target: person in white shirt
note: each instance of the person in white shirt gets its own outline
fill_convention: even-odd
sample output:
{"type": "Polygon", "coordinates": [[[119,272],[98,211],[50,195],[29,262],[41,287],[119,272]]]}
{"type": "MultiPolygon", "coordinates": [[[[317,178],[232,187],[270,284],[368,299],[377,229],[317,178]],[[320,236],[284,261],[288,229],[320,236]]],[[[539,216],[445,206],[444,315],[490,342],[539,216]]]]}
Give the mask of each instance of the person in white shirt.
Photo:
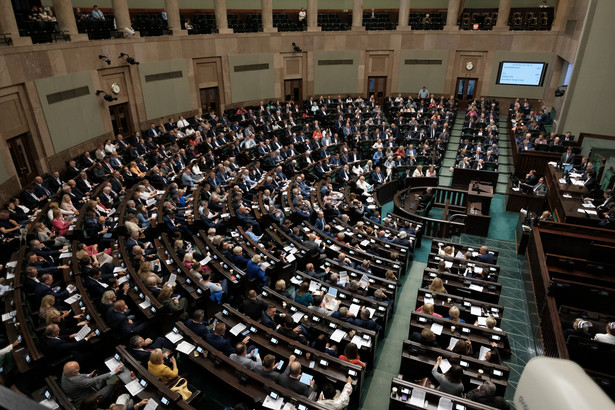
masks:
{"type": "Polygon", "coordinates": [[[363,190],[363,191],[362,195],[366,196],[370,196],[369,192],[372,188],[372,185],[368,184],[365,179],[365,176],[361,175],[356,183],[356,187],[359,189],[363,190]]]}
{"type": "Polygon", "coordinates": [[[606,326],[606,333],[596,334],[594,338],[594,340],[602,343],[615,344],[615,322],[609,322],[606,326]]]}
{"type": "Polygon", "coordinates": [[[177,123],[177,127],[181,129],[189,126],[189,124],[187,120],[185,120],[183,116],[180,116],[180,117],[177,123]]]}
{"type": "Polygon", "coordinates": [[[115,152],[116,152],[116,146],[110,141],[112,140],[106,140],[105,143],[104,149],[107,154],[110,155],[115,152]]]}
{"type": "Polygon", "coordinates": [[[352,387],[352,379],[350,376],[347,378],[347,382],[341,392],[337,391],[334,386],[328,383],[324,386],[322,391],[319,396],[318,403],[323,407],[329,409],[340,410],[345,408],[349,405],[350,396],[353,390],[352,387]]]}

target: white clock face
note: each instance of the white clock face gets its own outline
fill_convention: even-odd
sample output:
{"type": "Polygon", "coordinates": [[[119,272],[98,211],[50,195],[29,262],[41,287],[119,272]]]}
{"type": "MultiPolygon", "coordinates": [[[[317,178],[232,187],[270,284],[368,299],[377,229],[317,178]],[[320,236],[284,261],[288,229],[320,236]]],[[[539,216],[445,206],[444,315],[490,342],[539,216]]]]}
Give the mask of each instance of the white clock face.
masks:
{"type": "Polygon", "coordinates": [[[467,62],[466,65],[466,69],[469,71],[473,69],[473,67],[474,67],[472,62],[470,61],[471,62],[467,62]]]}
{"type": "Polygon", "coordinates": [[[115,83],[114,82],[111,86],[111,89],[114,94],[119,94],[119,93],[121,89],[119,84],[115,83]]]}

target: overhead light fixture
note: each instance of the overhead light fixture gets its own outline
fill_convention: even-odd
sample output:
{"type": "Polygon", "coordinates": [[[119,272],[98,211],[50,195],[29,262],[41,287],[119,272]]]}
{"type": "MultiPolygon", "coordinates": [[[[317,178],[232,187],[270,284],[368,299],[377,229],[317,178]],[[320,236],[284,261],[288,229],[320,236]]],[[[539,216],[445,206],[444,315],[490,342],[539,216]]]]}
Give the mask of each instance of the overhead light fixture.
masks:
{"type": "Polygon", "coordinates": [[[99,59],[104,61],[105,62],[109,65],[111,65],[111,61],[107,56],[103,55],[99,55],[99,59]]]}
{"type": "Polygon", "coordinates": [[[97,90],[96,93],[97,96],[104,94],[104,97],[103,97],[105,101],[110,102],[117,100],[118,99],[114,97],[106,92],[102,90],[97,90]]]}
{"type": "Polygon", "coordinates": [[[131,57],[127,54],[123,53],[121,53],[119,57],[120,59],[125,58],[126,62],[127,62],[132,65],[137,65],[140,63],[135,60],[135,59],[131,57]]]}

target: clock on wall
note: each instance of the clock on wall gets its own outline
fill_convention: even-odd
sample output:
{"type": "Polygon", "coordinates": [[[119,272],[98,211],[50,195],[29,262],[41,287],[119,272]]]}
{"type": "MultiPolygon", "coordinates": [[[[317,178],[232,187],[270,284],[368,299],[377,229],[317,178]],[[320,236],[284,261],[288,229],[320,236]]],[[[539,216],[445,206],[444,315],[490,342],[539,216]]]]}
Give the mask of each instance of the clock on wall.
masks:
{"type": "Polygon", "coordinates": [[[111,91],[115,94],[119,94],[121,90],[121,89],[120,85],[117,83],[113,83],[111,86],[111,91]]]}
{"type": "Polygon", "coordinates": [[[470,61],[468,61],[465,66],[466,70],[471,71],[474,67],[473,63],[470,61]]]}

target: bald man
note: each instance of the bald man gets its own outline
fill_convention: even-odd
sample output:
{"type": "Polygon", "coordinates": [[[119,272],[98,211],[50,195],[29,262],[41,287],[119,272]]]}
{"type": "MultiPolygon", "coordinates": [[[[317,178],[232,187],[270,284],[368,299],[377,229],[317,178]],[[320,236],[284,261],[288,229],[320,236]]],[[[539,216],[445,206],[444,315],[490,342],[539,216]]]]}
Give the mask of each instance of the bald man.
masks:
{"type": "Polygon", "coordinates": [[[315,381],[312,379],[309,386],[301,382],[300,379],[302,374],[301,365],[293,354],[289,358],[289,364],[284,372],[280,377],[279,382],[280,385],[289,389],[299,394],[309,397],[312,392],[316,390],[315,381]]]}
{"type": "Polygon", "coordinates": [[[93,394],[103,397],[103,402],[110,403],[111,397],[115,387],[106,383],[108,379],[115,375],[123,371],[123,365],[118,366],[115,370],[98,376],[94,376],[95,372],[88,374],[83,374],[79,373],[80,369],[79,363],[75,361],[70,361],[64,365],[61,383],[61,388],[78,409],[82,401],[87,397],[93,394]]]}

